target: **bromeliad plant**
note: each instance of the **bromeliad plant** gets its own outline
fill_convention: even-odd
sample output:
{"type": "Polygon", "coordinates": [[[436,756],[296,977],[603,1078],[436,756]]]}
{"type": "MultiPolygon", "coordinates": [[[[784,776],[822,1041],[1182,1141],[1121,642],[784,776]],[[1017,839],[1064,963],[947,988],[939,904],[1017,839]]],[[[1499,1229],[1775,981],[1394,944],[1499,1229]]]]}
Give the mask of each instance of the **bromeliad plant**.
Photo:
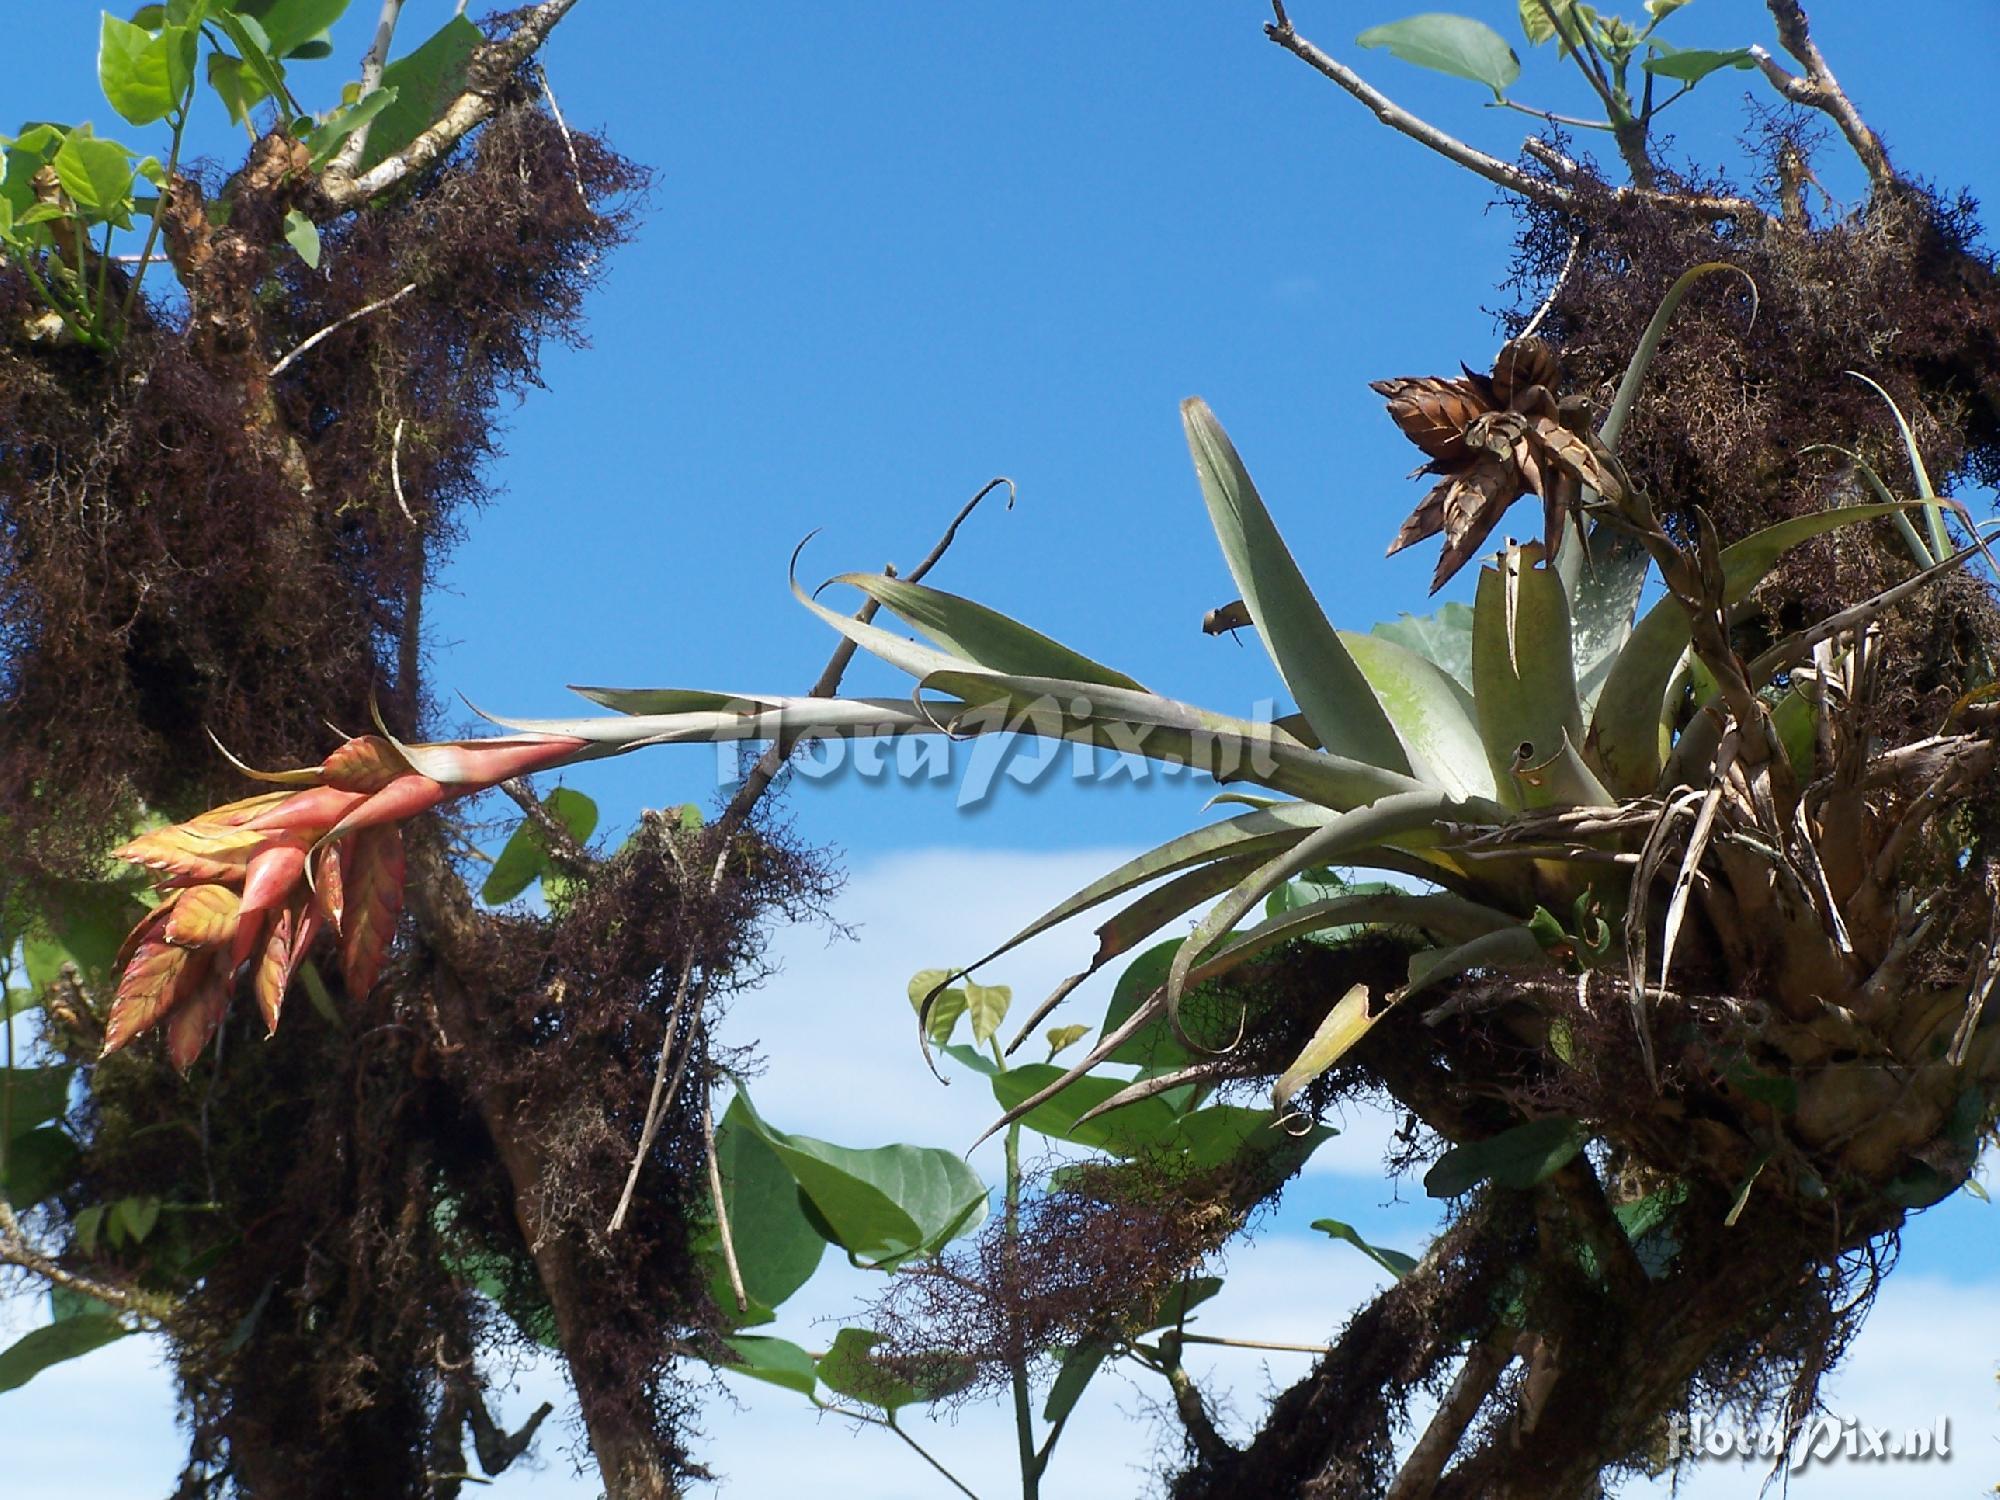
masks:
{"type": "MultiPolygon", "coordinates": [[[[1474,604],[1360,633],[1338,631],[1321,610],[1229,439],[1204,402],[1184,403],[1185,430],[1209,517],[1253,624],[1300,711],[1259,723],[1170,699],[984,605],[884,573],[837,577],[926,637],[915,641],[793,591],[836,631],[917,680],[909,700],[737,696],[682,690],[580,689],[614,716],[505,723],[515,751],[545,765],[679,741],[1005,732],[1063,739],[1201,767],[1244,809],[1126,861],[1007,939],[982,964],[1074,915],[1115,903],[1089,964],[1035,1010],[1004,1052],[1011,1055],[1083,979],[1199,911],[1156,975],[1072,1066],[1053,1068],[993,1128],[1033,1119],[1148,1030],[1178,1042],[1176,1061],[1088,1090],[1071,1129],[1180,1088],[1269,1085],[1275,1125],[1375,1080],[1451,1147],[1426,1181],[1436,1195],[1532,1190],[1548,1230],[1546,1276],[1586,1275],[1638,1356],[1712,1302],[1702,1337],[1676,1337],[1636,1381],[1630,1422],[1642,1424],[1679,1398],[1749,1305],[1775,1308],[1820,1266],[1965,1183],[2000,1080],[2000,1029],[1982,1021],[1996,971],[1991,869],[1966,798],[1993,770],[2000,705],[1976,682],[1931,736],[1896,744],[1876,737],[1880,622],[1926,583],[1965,563],[1931,493],[1798,516],[1725,545],[1699,505],[1684,505],[1677,535],[1616,456],[1617,438],[1669,319],[1705,265],[1686,273],[1658,310],[1602,423],[1560,394],[1560,360],[1532,340],[1508,346],[1491,377],[1384,383],[1394,413],[1445,476],[1398,542],[1443,529],[1453,567],[1527,491],[1545,501],[1544,542],[1506,545],[1480,572],[1474,604]],[[1754,591],[1782,556],[1809,539],[1917,513],[1931,526],[1909,579],[1827,618],[1781,632],[1757,618],[1754,591]],[[1235,1026],[1187,1025],[1183,1000],[1316,935],[1335,966],[1311,1011],[1243,1008],[1235,1026]],[[1783,1244],[1726,1285],[1714,1275],[1721,1227],[1741,1222],[1754,1184],[1783,1244]],[[1271,900],[1328,866],[1385,870],[1401,883],[1271,900]],[[1591,519],[1586,541],[1566,534],[1565,513],[1591,519]],[[1655,569],[1662,596],[1640,608],[1655,569]]],[[[1568,1326],[1519,1281],[1459,1334],[1557,1368],[1568,1326]]],[[[139,1025],[174,1021],[135,962],[120,993],[139,1025]]],[[[919,1040],[929,1045],[950,974],[920,1004],[919,1040]]],[[[175,942],[172,915],[151,918],[139,952],[175,942]]],[[[1430,1276],[1469,1240],[1434,1247],[1430,1276]]]]}
{"type": "MultiPolygon", "coordinates": [[[[1758,582],[1792,546],[1837,529],[1952,503],[1892,499],[1796,518],[1724,546],[1696,507],[1691,546],[1675,542],[1613,451],[1654,347],[1702,266],[1675,284],[1597,430],[1553,396],[1560,361],[1533,339],[1508,346],[1490,379],[1382,382],[1394,414],[1447,476],[1396,541],[1457,513],[1454,469],[1481,471],[1473,530],[1449,525],[1448,562],[1531,486],[1544,494],[1548,541],[1508,545],[1481,572],[1474,605],[1357,634],[1336,630],[1321,611],[1227,435],[1201,400],[1184,403],[1185,429],[1209,516],[1252,621],[1301,711],[1268,724],[1170,699],[979,603],[882,573],[838,577],[930,638],[917,642],[793,592],[841,635],[918,679],[909,701],[580,688],[617,717],[503,722],[515,739],[411,748],[374,736],[350,742],[320,768],[282,775],[313,790],[250,800],[140,839],[124,853],[165,875],[166,898],[135,935],[108,1043],[114,1046],[194,1005],[212,1031],[216,985],[158,979],[167,951],[271,955],[318,924],[339,930],[337,877],[306,899],[305,863],[331,875],[358,834],[527,769],[686,740],[1012,732],[1079,741],[1206,769],[1246,811],[1187,833],[1108,872],[997,947],[984,963],[1068,918],[1154,886],[1103,922],[1093,961],[1032,1014],[1016,1047],[1079,982],[1187,914],[1208,907],[1153,994],[1000,1124],[1039,1108],[1160,1017],[1178,1030],[1183,995],[1272,948],[1326,929],[1373,923],[1411,938],[1408,982],[1389,991],[1345,993],[1280,1083],[1279,1105],[1400,1006],[1508,974],[1532,994],[1569,994],[1592,1017],[1619,996],[1649,1088],[1672,1098],[1747,1065],[1795,1080],[1798,1109],[1782,1131],[1756,1110],[1714,1154],[1726,1174],[1783,1151],[1801,1179],[1853,1171],[1902,1196],[1957,1186],[1966,1168],[1960,1099],[2000,1064],[1995,1031],[1977,1026],[1988,970],[1935,981],[1916,960],[1947,914],[1905,891],[1907,862],[1950,856],[1939,814],[1993,762],[1992,702],[1974,693],[1928,741],[1882,748],[1867,733],[1874,620],[1964,557],[1934,525],[1943,555],[1903,584],[1747,654],[1737,624],[1758,582]],[[1414,882],[1409,890],[1336,895],[1242,926],[1287,881],[1321,866],[1376,867],[1414,882]],[[1587,543],[1561,540],[1572,506],[1596,517],[1587,543]],[[1666,596],[1639,611],[1650,564],[1658,566],[1666,596]],[[194,919],[227,905],[236,923],[194,919]]],[[[1236,1066],[1227,1050],[1104,1100],[1106,1110],[1195,1077],[1228,1078],[1236,1066]]],[[[260,981],[260,999],[274,1022],[280,994],[260,981]]]]}
{"type": "Polygon", "coordinates": [[[141,835],[115,853],[155,874],[161,898],[131,934],[117,960],[123,976],[107,1018],[103,1050],[107,1055],[154,1026],[166,1026],[170,1060],[186,1072],[222,1023],[240,970],[249,963],[251,989],[267,1027],[275,1032],[287,991],[322,932],[337,940],[346,992],[363,997],[373,986],[403,903],[404,863],[400,823],[419,812],[575,755],[585,744],[556,738],[411,746],[374,734],[348,740],[319,767],[252,775],[298,788],[253,797],[141,835]]]}

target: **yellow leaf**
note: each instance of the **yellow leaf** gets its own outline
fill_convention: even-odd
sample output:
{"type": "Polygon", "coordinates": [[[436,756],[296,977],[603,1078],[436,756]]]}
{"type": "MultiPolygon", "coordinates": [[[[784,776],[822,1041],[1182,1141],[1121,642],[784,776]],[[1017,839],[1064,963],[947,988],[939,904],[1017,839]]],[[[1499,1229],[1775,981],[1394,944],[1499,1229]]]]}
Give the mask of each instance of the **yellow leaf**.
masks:
{"type": "Polygon", "coordinates": [[[1273,1089],[1273,1109],[1282,1110],[1291,1097],[1332,1066],[1365,1035],[1388,1009],[1387,1004],[1371,1015],[1367,987],[1356,983],[1333,1007],[1295,1060],[1278,1079],[1273,1089]]]}
{"type": "Polygon", "coordinates": [[[175,876],[214,881],[240,877],[251,855],[267,841],[265,834],[242,827],[197,821],[166,827],[142,835],[115,851],[118,858],[175,876]]]}

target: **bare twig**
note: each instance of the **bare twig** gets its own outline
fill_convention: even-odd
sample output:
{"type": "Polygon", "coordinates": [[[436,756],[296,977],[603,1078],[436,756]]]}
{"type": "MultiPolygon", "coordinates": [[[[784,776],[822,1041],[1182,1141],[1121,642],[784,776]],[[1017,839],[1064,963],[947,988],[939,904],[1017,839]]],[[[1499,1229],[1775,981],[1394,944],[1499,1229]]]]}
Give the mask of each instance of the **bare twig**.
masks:
{"type": "Polygon", "coordinates": [[[913,1437],[894,1420],[893,1413],[886,1418],[866,1411],[815,1399],[815,1404],[828,1413],[889,1430],[900,1439],[959,1492],[973,1500],[978,1500],[978,1496],[953,1474],[942,1463],[915,1441],[913,1437]]]}
{"type": "Polygon", "coordinates": [[[1301,1353],[1323,1356],[1332,1352],[1330,1346],[1320,1344],[1262,1341],[1192,1333],[1182,1333],[1181,1338],[1184,1343],[1190,1343],[1265,1351],[1301,1353]]]}
{"type": "MultiPolygon", "coordinates": [[[[675,1042],[690,993],[693,955],[684,956],[667,1021],[641,1136],[609,1227],[613,1233],[623,1227],[644,1161],[650,1151],[666,1109],[677,1092],[693,1045],[676,1048],[675,1042]],[[678,1051],[679,1058],[670,1075],[670,1061],[678,1051]]],[[[710,894],[720,887],[732,838],[783,767],[792,747],[782,734],[762,755],[715,825],[718,852],[709,883],[710,894]]],[[[985,497],[997,488],[1006,487],[1012,507],[1014,482],[1003,476],[989,481],[959,511],[929,554],[907,575],[907,581],[917,582],[946,554],[962,524],[985,497]]],[[[852,640],[842,637],[810,692],[811,697],[834,697],[857,648],[852,640]]],[[[856,620],[871,621],[878,607],[872,598],[856,612],[856,620]]]]}
{"type": "MultiPolygon", "coordinates": [[[[1268,38],[1336,83],[1373,112],[1378,120],[1459,165],[1509,191],[1540,204],[1565,208],[1575,200],[1574,190],[1560,182],[1539,177],[1469,145],[1396,104],[1358,74],[1297,33],[1281,0],[1273,0],[1274,21],[1264,27],[1268,38]]],[[[1768,217],[1749,199],[1724,195],[1671,193],[1640,185],[1615,190],[1615,194],[1708,220],[1729,219],[1759,224],[1768,217]]],[[[1537,141],[1528,141],[1523,149],[1563,176],[1575,177],[1584,170],[1579,164],[1537,141]]]]}
{"type": "Polygon", "coordinates": [[[1525,338],[1533,336],[1551,311],[1567,280],[1575,262],[1584,238],[1580,231],[1572,234],[1565,259],[1552,285],[1535,312],[1516,337],[1525,338]]]}
{"type": "Polygon", "coordinates": [[[507,35],[475,49],[468,67],[466,89],[446,106],[436,121],[405,148],[357,176],[330,170],[322,178],[322,195],[333,213],[345,212],[432,165],[468,133],[497,110],[513,72],[538,50],[558,22],[572,9],[577,0],[544,0],[527,12],[507,35]]]}
{"type": "Polygon", "coordinates": [[[391,468],[392,489],[399,507],[413,528],[419,524],[410,509],[402,485],[400,470],[400,445],[405,426],[405,420],[399,416],[392,437],[391,468]]]}
{"type": "Polygon", "coordinates": [[[725,1200],[717,1150],[711,1103],[708,1090],[704,1089],[702,1115],[708,1180],[723,1258],[732,1290],[739,1312],[748,1312],[749,1300],[735,1251],[732,1230],[725,1200]]]}
{"type": "Polygon", "coordinates": [[[1171,1390],[1175,1406],[1194,1452],[1205,1462],[1215,1462],[1234,1454],[1236,1450],[1221,1434],[1213,1422],[1199,1388],[1180,1362],[1176,1360],[1163,1371],[1171,1390]]]}
{"type": "Polygon", "coordinates": [[[1836,123],[1878,191],[1894,184],[1895,175],[1882,142],[1842,90],[1810,34],[1808,21],[1800,0],[1766,0],[1783,48],[1805,68],[1805,77],[1793,76],[1761,45],[1748,49],[1767,79],[1788,101],[1825,113],[1836,123]]]}
{"type": "MultiPolygon", "coordinates": [[[[370,45],[362,59],[359,98],[364,98],[379,87],[404,0],[384,0],[370,45]]],[[[329,166],[330,173],[350,174],[363,156],[372,121],[365,119],[342,144],[329,166]]]]}
{"type": "Polygon", "coordinates": [[[581,202],[586,210],[591,209],[584,183],[582,169],[573,138],[551,87],[545,67],[538,60],[534,66],[534,72],[552,116],[560,131],[573,169],[573,179],[581,202]]]}
{"type": "MultiPolygon", "coordinates": [[[[1990,921],[1986,941],[1979,954],[1968,989],[1965,1013],[1956,1031],[1947,1058],[1953,1067],[1961,1066],[1973,1035],[1977,1029],[1983,1010],[2000,975],[2000,901],[1996,901],[1990,921]]],[[[1989,898],[1996,896],[1989,878],[1989,898]]]]}
{"type": "Polygon", "coordinates": [[[390,295],[367,304],[343,316],[312,334],[274,364],[266,374],[271,378],[279,376],[302,356],[325,339],[349,324],[392,305],[416,289],[417,284],[412,281],[390,295]]]}
{"type": "Polygon", "coordinates": [[[1494,107],[1504,107],[1543,120],[1548,123],[1572,128],[1609,131],[1613,129],[1609,122],[1562,114],[1503,99],[1494,107]]]}
{"type": "Polygon", "coordinates": [[[1402,108],[1352,70],[1303,37],[1294,29],[1281,0],[1273,0],[1274,21],[1265,25],[1266,37],[1340,86],[1369,109],[1384,124],[1412,138],[1437,153],[1508,190],[1539,203],[1562,205],[1571,201],[1571,192],[1473,147],[1402,108]]]}
{"type": "MultiPolygon", "coordinates": [[[[725,830],[731,830],[745,818],[784,764],[792,746],[780,739],[764,754],[740,787],[720,821],[725,830]]],[[[997,488],[1007,489],[1009,509],[1014,504],[1015,488],[1012,480],[1001,475],[988,482],[962,507],[932,550],[904,578],[905,582],[917,583],[940,561],[954,541],[959,528],[983,500],[997,488]]],[[[843,636],[809,693],[810,697],[833,697],[858,648],[854,641],[843,636]]],[[[880,606],[871,598],[856,611],[855,620],[865,623],[872,620],[880,606]]]]}
{"type": "Polygon", "coordinates": [[[55,1285],[144,1319],[154,1325],[165,1326],[171,1317],[171,1303],[164,1298],[136,1289],[117,1286],[70,1270],[32,1246],[13,1208],[4,1196],[0,1196],[0,1263],[12,1265],[55,1285]]]}
{"type": "Polygon", "coordinates": [[[515,777],[499,783],[499,789],[513,801],[542,835],[551,858],[575,873],[588,873],[596,868],[597,862],[571,834],[568,829],[535,794],[525,778],[515,777]]]}

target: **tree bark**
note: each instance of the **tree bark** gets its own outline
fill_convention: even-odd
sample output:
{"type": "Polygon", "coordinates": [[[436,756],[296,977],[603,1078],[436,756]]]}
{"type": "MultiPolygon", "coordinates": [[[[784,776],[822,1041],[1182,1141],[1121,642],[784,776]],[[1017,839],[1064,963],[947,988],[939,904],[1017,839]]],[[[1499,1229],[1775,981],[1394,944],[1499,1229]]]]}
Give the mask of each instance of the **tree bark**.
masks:
{"type": "MultiPolygon", "coordinates": [[[[666,1500],[681,1493],[673,1467],[659,1440],[649,1393],[625,1372],[605,1366],[593,1357],[593,1319],[588,1278],[593,1274],[567,1232],[546,1232],[539,1213],[545,1162],[518,1101],[476,1079],[465,1081],[471,1100],[510,1182],[516,1221],[553,1314],[558,1342],[568,1368],[608,1500],[666,1500]]],[[[469,896],[438,848],[435,829],[409,829],[408,896],[423,938],[436,959],[431,994],[448,1035],[469,1035],[480,1023],[475,1004],[458,977],[452,954],[468,950],[475,919],[469,896]]]]}

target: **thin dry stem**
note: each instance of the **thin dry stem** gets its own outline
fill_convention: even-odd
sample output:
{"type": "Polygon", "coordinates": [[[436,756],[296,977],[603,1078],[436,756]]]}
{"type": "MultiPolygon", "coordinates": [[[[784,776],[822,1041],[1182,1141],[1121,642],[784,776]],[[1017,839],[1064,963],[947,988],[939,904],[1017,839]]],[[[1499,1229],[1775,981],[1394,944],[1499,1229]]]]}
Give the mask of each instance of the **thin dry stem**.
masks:
{"type": "Polygon", "coordinates": [[[310,335],[271,366],[267,373],[270,378],[276,378],[319,343],[349,324],[391,306],[417,289],[417,284],[413,282],[405,285],[391,295],[366,304],[329,324],[310,335]]]}
{"type": "Polygon", "coordinates": [[[1804,78],[1791,74],[1761,45],[1748,49],[1765,76],[1788,101],[1822,112],[1836,123],[1878,192],[1895,184],[1895,175],[1882,142],[1843,91],[1811,36],[1806,13],[1797,0],[1767,0],[1782,47],[1806,69],[1804,78]]]}
{"type": "MultiPolygon", "coordinates": [[[[375,31],[361,64],[360,90],[356,98],[364,98],[379,87],[404,0],[384,0],[375,31]]],[[[364,154],[372,120],[364,120],[343,143],[330,164],[330,171],[345,174],[351,173],[364,154]]]]}

